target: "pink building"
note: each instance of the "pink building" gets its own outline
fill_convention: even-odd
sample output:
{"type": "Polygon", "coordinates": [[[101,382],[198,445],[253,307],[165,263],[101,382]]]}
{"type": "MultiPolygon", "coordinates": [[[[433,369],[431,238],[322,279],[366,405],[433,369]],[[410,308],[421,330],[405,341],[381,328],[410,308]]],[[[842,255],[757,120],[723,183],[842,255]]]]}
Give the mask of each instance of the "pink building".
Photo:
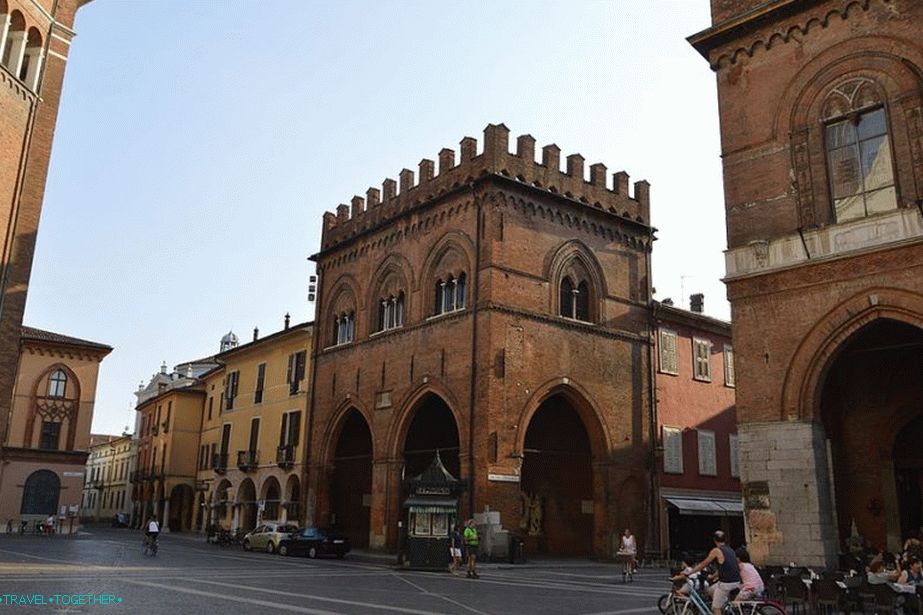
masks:
{"type": "Polygon", "coordinates": [[[654,509],[659,518],[661,550],[676,558],[684,551],[702,550],[711,546],[710,535],[717,528],[728,532],[734,547],[744,541],[737,446],[735,399],[735,379],[730,323],[706,316],[702,313],[703,295],[692,295],[691,310],[680,309],[667,303],[655,302],[653,315],[655,323],[657,429],[659,434],[657,485],[658,502],[654,509]]]}

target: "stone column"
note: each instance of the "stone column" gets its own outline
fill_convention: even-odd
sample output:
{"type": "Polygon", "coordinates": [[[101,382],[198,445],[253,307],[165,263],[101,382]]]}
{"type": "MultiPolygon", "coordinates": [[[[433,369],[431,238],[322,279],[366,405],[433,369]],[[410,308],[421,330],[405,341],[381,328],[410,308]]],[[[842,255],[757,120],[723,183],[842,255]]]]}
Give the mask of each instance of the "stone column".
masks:
{"type": "Polygon", "coordinates": [[[170,500],[165,500],[163,508],[163,515],[160,520],[161,526],[161,531],[167,534],[170,530],[169,525],[169,516],[170,500]]]}
{"type": "Polygon", "coordinates": [[[825,437],[821,426],[810,423],[792,422],[772,422],[768,423],[745,423],[738,425],[740,451],[741,479],[745,502],[745,518],[748,535],[748,546],[756,564],[785,564],[792,561],[805,566],[836,566],[838,548],[825,437]]]}

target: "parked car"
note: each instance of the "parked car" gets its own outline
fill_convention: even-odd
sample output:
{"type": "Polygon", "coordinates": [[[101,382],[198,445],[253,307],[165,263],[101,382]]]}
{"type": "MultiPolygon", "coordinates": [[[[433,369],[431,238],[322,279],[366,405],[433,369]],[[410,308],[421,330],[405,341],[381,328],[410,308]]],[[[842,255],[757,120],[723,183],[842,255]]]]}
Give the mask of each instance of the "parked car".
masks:
{"type": "Polygon", "coordinates": [[[299,529],[288,538],[282,540],[278,545],[278,555],[297,555],[315,558],[321,555],[333,555],[341,559],[352,549],[348,538],[334,531],[310,527],[299,529]]]}
{"type": "Polygon", "coordinates": [[[259,526],[244,536],[242,544],[244,549],[248,551],[254,549],[264,549],[269,553],[274,553],[279,546],[281,541],[287,538],[294,532],[298,530],[297,526],[288,524],[266,523],[259,526]]]}

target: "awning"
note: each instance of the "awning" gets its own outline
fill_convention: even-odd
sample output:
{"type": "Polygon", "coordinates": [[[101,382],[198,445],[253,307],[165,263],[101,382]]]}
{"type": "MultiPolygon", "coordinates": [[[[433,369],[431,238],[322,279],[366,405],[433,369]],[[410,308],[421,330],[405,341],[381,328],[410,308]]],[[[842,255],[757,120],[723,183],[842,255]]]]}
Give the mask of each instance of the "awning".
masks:
{"type": "Polygon", "coordinates": [[[704,496],[697,497],[689,496],[672,496],[664,498],[667,502],[677,508],[680,514],[687,515],[728,516],[739,516],[743,514],[743,504],[739,498],[720,498],[704,496]]]}
{"type": "Polygon", "coordinates": [[[457,509],[457,499],[449,498],[437,498],[418,496],[410,496],[404,503],[404,508],[409,508],[410,512],[419,513],[445,513],[457,509]]]}

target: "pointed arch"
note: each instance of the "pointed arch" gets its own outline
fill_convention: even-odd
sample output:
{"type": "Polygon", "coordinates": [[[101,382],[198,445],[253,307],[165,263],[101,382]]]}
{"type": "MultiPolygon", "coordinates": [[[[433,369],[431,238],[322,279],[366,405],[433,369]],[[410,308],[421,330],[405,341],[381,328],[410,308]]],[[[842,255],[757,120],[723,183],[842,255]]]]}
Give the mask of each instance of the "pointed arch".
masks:
{"type": "Polygon", "coordinates": [[[378,332],[401,327],[407,319],[410,310],[409,299],[411,295],[411,283],[414,278],[412,267],[405,257],[396,253],[392,253],[381,262],[370,279],[367,300],[370,332],[378,332]],[[375,315],[374,321],[371,315],[375,315]]]}
{"type": "Polygon", "coordinates": [[[426,290],[421,294],[427,303],[423,305],[423,315],[432,315],[464,308],[467,303],[467,289],[463,285],[460,296],[457,291],[458,279],[467,280],[472,270],[474,259],[474,246],[467,234],[456,231],[450,231],[437,240],[429,252],[422,268],[418,286],[423,289],[433,289],[432,293],[426,290]],[[446,310],[447,300],[445,285],[452,280],[450,310],[446,310]]]}
{"type": "Polygon", "coordinates": [[[360,287],[357,281],[352,275],[343,274],[331,285],[331,289],[323,316],[321,333],[324,347],[334,346],[354,341],[357,336],[357,321],[359,309],[360,287]]]}
{"type": "Polygon", "coordinates": [[[602,267],[591,250],[579,240],[571,240],[564,243],[546,257],[544,276],[549,282],[551,312],[556,315],[592,323],[601,322],[603,315],[603,298],[609,294],[602,267]]]}
{"type": "Polygon", "coordinates": [[[897,288],[878,287],[865,290],[845,300],[822,316],[803,339],[795,351],[783,381],[782,406],[779,410],[779,420],[819,420],[820,391],[830,368],[846,341],[855,333],[872,322],[881,319],[888,319],[923,328],[923,295],[897,288]]]}
{"type": "MultiPolygon", "coordinates": [[[[36,424],[43,425],[46,431],[46,439],[50,442],[53,438],[52,430],[58,429],[56,450],[73,450],[80,413],[81,383],[75,372],[67,365],[59,362],[47,367],[33,383],[31,409],[27,419],[23,435],[23,447],[32,448],[35,443],[35,432],[36,424]],[[59,374],[63,375],[65,381],[63,395],[49,395],[60,391],[52,391],[52,378],[59,374]],[[65,439],[62,444],[60,431],[66,421],[67,428],[65,439]]],[[[43,443],[39,440],[38,446],[43,448],[43,443]]]]}

